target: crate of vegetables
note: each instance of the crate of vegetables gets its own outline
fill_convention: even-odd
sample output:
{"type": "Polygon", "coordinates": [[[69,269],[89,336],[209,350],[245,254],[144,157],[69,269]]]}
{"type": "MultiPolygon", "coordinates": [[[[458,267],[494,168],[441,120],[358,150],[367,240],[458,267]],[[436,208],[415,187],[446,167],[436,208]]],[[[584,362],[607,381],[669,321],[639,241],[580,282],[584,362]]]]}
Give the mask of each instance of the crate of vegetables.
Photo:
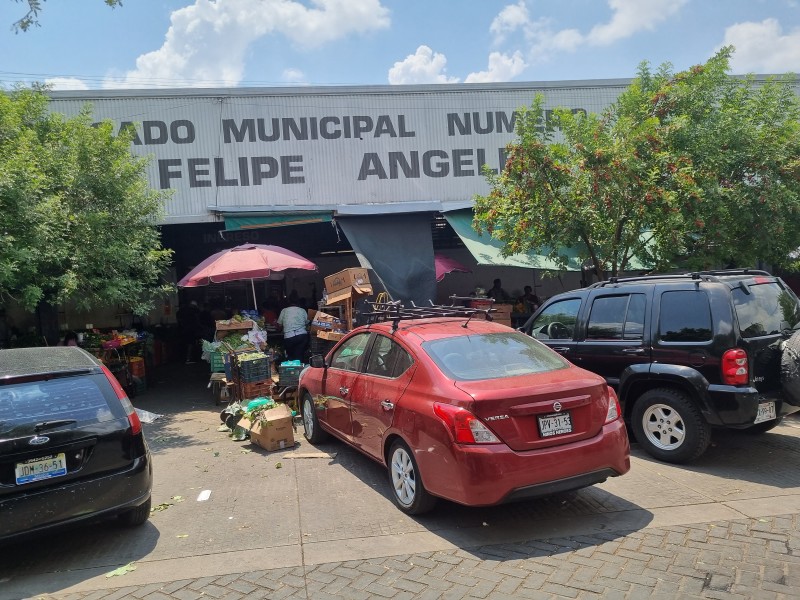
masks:
{"type": "Polygon", "coordinates": [[[238,363],[240,380],[245,383],[256,382],[271,378],[271,370],[269,362],[269,356],[261,352],[236,353],[236,359],[238,363]]]}

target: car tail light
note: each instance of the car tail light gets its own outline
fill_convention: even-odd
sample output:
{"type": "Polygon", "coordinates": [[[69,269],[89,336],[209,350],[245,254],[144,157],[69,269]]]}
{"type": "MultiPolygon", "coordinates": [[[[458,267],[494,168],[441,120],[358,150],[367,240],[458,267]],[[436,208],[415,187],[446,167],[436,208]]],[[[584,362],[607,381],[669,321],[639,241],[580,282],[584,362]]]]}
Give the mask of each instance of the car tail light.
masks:
{"type": "Polygon", "coordinates": [[[142,433],[142,427],[141,422],[124,389],[116,378],[104,364],[102,368],[117,397],[125,410],[130,424],[133,436],[142,433]]]}
{"type": "Polygon", "coordinates": [[[499,439],[472,413],[462,408],[448,404],[434,403],[434,412],[445,424],[456,442],[464,444],[493,444],[500,443],[499,439]]]}
{"type": "Polygon", "coordinates": [[[604,424],[610,423],[616,420],[620,417],[621,412],[618,398],[613,388],[607,387],[609,401],[607,413],[604,424]]]}
{"type": "Polygon", "coordinates": [[[749,367],[747,353],[742,349],[738,348],[734,348],[728,350],[723,354],[721,364],[722,377],[723,383],[730,385],[740,385],[749,383],[749,367]]]}

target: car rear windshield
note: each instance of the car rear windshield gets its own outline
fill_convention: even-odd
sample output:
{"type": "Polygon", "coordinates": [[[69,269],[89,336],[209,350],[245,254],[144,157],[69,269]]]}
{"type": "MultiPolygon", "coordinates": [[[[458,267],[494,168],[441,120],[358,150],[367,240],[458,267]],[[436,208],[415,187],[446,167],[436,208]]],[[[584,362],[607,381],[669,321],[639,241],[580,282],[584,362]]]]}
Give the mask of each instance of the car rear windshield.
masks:
{"type": "Polygon", "coordinates": [[[800,324],[800,307],[796,296],[789,290],[784,289],[777,281],[747,285],[743,284],[732,289],[732,295],[742,337],[747,338],[778,334],[787,329],[791,329],[800,324]]]}
{"type": "Polygon", "coordinates": [[[90,376],[62,377],[49,380],[30,381],[0,386],[0,435],[6,435],[14,432],[20,435],[31,433],[37,424],[59,421],[75,421],[78,426],[93,423],[110,421],[125,414],[120,407],[115,413],[100,386],[109,386],[103,375],[90,376]]]}
{"type": "Polygon", "coordinates": [[[506,333],[461,336],[431,341],[423,344],[423,348],[441,370],[453,380],[466,380],[496,379],[547,372],[568,367],[568,363],[541,343],[524,334],[514,332],[506,333]]]}

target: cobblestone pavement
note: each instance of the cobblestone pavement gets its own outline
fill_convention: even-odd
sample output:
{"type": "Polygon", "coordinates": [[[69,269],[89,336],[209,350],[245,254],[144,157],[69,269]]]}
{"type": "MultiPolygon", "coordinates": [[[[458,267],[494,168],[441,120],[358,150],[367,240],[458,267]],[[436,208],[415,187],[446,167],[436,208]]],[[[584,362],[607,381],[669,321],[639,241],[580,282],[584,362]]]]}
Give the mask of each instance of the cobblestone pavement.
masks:
{"type": "Polygon", "coordinates": [[[153,494],[155,510],[146,526],[130,530],[107,521],[0,549],[0,600],[39,599],[78,600],[290,599],[631,598],[800,598],[800,419],[789,419],[772,432],[761,437],[721,431],[705,455],[690,465],[676,466],[654,461],[633,445],[631,473],[577,492],[497,507],[468,508],[442,502],[431,514],[417,519],[400,513],[391,502],[384,469],[337,441],[313,448],[303,441],[292,451],[267,453],[247,443],[234,443],[219,429],[219,415],[206,390],[207,370],[166,373],[154,388],[134,401],[137,407],[165,415],[145,428],[154,456],[156,478],[153,494]],[[208,500],[200,501],[204,489],[211,492],[208,500]]]}
{"type": "Polygon", "coordinates": [[[265,598],[274,599],[423,599],[612,598],[721,598],[730,599],[771,598],[800,598],[800,535],[798,514],[766,518],[649,529],[629,533],[571,537],[481,547],[473,550],[452,550],[241,573],[60,596],[64,600],[116,600],[122,598],[195,600],[209,597],[228,600],[265,598]]]}

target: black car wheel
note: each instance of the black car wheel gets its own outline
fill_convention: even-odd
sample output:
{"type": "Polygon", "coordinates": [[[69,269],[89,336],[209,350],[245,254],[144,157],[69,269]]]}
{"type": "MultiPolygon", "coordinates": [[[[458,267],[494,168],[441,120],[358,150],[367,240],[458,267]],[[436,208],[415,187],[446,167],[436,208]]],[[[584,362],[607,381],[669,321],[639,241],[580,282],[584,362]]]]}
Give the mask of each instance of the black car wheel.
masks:
{"type": "Polygon", "coordinates": [[[320,427],[313,399],[307,391],[303,396],[302,403],[302,417],[304,428],[304,436],[310,443],[314,444],[326,441],[328,434],[320,427]]]}
{"type": "Polygon", "coordinates": [[[148,520],[151,510],[152,499],[149,497],[145,503],[135,508],[122,513],[118,515],[119,520],[126,526],[138,526],[143,524],[148,520]]]}
{"type": "Polygon", "coordinates": [[[633,408],[632,419],[632,427],[636,439],[649,454],[662,461],[673,463],[684,463],[699,457],[706,449],[710,442],[710,428],[697,408],[683,392],[668,387],[650,390],[639,397],[633,408]]]}
{"type": "Polygon", "coordinates": [[[392,444],[389,454],[388,468],[393,491],[392,497],[396,505],[404,512],[411,515],[421,514],[432,509],[436,503],[436,498],[428,493],[422,482],[417,464],[407,445],[402,440],[397,440],[392,444]]]}

